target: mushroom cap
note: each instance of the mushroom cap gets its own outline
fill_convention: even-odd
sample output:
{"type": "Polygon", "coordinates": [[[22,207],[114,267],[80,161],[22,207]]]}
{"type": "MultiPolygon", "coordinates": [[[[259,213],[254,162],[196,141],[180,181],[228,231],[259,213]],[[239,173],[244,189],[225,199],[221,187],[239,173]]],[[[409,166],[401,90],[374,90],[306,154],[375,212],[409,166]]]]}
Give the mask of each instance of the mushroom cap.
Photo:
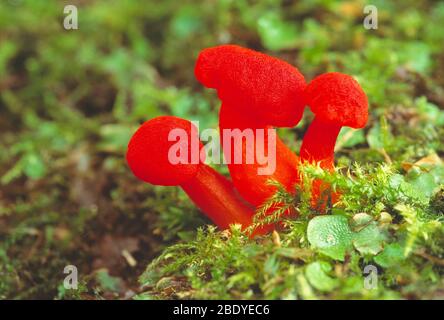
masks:
{"type": "Polygon", "coordinates": [[[304,77],[295,67],[284,61],[253,50],[234,45],[222,45],[202,50],[197,60],[195,68],[195,76],[206,87],[217,89],[219,97],[222,101],[234,107],[248,117],[252,121],[261,125],[270,125],[280,127],[293,127],[300,121],[305,105],[304,92],[306,85],[304,77]]]}
{"type": "Polygon", "coordinates": [[[126,158],[130,168],[136,177],[151,184],[169,186],[180,185],[192,178],[197,174],[198,168],[200,163],[191,163],[191,134],[197,135],[193,138],[199,142],[199,152],[203,146],[198,137],[197,128],[190,121],[171,116],[160,116],[147,121],[141,125],[129,141],[126,158]],[[171,146],[178,144],[183,148],[180,152],[176,153],[184,163],[180,163],[174,164],[169,158],[169,153],[171,146]],[[174,129],[183,129],[186,134],[187,139],[178,139],[175,135],[169,140],[169,134],[174,129]]]}
{"type": "Polygon", "coordinates": [[[307,102],[313,113],[324,121],[329,122],[336,123],[341,126],[346,126],[354,128],[361,128],[366,125],[368,117],[368,101],[366,95],[357,81],[353,77],[341,73],[333,72],[323,74],[313,79],[308,85],[306,89],[306,94],[307,102]]]}

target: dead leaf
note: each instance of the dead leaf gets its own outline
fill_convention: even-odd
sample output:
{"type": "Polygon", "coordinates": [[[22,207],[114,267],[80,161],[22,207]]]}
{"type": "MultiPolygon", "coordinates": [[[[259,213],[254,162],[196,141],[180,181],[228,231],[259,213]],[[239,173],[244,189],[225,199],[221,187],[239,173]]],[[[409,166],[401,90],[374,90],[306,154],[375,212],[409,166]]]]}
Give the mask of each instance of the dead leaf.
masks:
{"type": "Polygon", "coordinates": [[[441,165],[444,163],[436,153],[433,153],[421,159],[414,163],[404,162],[401,165],[404,170],[408,172],[410,170],[414,167],[418,167],[421,168],[434,166],[441,165]]]}

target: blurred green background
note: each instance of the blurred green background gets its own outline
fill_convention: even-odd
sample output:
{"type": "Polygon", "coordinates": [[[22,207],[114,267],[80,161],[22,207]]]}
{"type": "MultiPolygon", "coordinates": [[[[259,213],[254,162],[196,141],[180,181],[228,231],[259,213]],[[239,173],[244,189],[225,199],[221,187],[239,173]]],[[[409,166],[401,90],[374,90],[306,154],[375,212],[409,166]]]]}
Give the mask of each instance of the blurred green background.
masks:
{"type": "MultiPolygon", "coordinates": [[[[369,97],[371,117],[368,127],[362,131],[343,130],[339,139],[338,162],[346,167],[354,161],[379,163],[388,161],[401,170],[403,163],[414,162],[432,153],[443,154],[444,102],[444,3],[440,1],[400,1],[274,0],[251,1],[245,0],[162,1],[110,0],[105,1],[1,0],[0,8],[0,298],[128,298],[138,291],[137,278],[145,267],[166,245],[194,237],[196,227],[207,223],[177,188],[160,188],[143,184],[131,175],[124,160],[128,139],[140,123],[157,115],[168,114],[200,121],[201,127],[217,127],[218,101],[214,92],[204,89],[194,78],[194,61],[202,48],[224,43],[235,43],[279,57],[298,67],[308,81],[322,72],[339,71],[355,76],[369,97]],[[68,294],[63,287],[63,267],[69,264],[77,265],[81,279],[81,290],[68,294]],[[363,9],[368,3],[378,7],[378,30],[368,30],[363,27],[363,9]],[[69,3],[78,7],[78,30],[65,30],[63,9],[69,3]]],[[[310,118],[309,113],[297,128],[280,132],[288,144],[296,152],[310,118]]]]}

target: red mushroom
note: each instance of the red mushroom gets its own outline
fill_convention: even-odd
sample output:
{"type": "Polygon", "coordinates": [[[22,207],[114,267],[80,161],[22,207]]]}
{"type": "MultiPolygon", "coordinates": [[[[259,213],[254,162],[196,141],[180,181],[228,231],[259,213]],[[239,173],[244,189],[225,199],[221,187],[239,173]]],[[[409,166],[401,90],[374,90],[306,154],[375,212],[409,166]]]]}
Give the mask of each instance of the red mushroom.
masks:
{"type": "Polygon", "coordinates": [[[335,72],[320,75],[311,81],[307,87],[306,92],[307,103],[315,117],[304,136],[300,151],[301,160],[318,163],[323,167],[332,169],[334,165],[334,149],[337,137],[342,127],[347,126],[357,129],[362,128],[366,125],[368,117],[368,104],[367,97],[357,81],[352,77],[348,75],[335,72]]]}
{"type": "MultiPolygon", "coordinates": [[[[126,157],[129,165],[135,176],[144,181],[154,185],[175,186],[180,185],[195,204],[217,225],[224,230],[231,224],[238,223],[245,227],[251,224],[254,211],[238,197],[230,181],[202,162],[192,163],[191,152],[192,139],[198,139],[197,130],[189,121],[171,116],[162,116],[147,121],[135,132],[129,143],[126,157]],[[170,131],[181,128],[187,135],[187,141],[180,141],[180,150],[184,152],[180,154],[180,163],[173,164],[169,156],[172,147],[178,141],[169,141],[170,131]]],[[[201,143],[199,149],[203,147],[201,143]]]]}
{"type": "MultiPolygon", "coordinates": [[[[285,127],[292,127],[300,121],[305,104],[303,95],[306,84],[303,76],[296,68],[281,60],[252,50],[233,45],[224,45],[206,49],[201,52],[196,63],[195,74],[197,79],[207,87],[217,89],[218,95],[222,102],[219,125],[222,139],[224,129],[268,129],[272,126],[285,127]]],[[[273,179],[285,186],[292,193],[299,177],[297,168],[298,164],[298,157],[286,147],[278,137],[276,143],[276,169],[272,175],[258,175],[258,169],[262,166],[257,162],[250,164],[233,164],[234,153],[230,152],[231,156],[227,160],[233,183],[245,199],[256,206],[261,204],[275,192],[276,188],[267,184],[268,180],[273,179]]],[[[245,140],[241,140],[234,146],[232,150],[242,150],[244,156],[249,152],[255,152],[246,148],[245,140]]],[[[266,132],[263,140],[267,141],[268,137],[266,132]]],[[[226,157],[228,157],[227,150],[223,145],[226,157]]],[[[262,138],[255,136],[256,140],[262,138]]]]}
{"type": "MultiPolygon", "coordinates": [[[[319,76],[312,80],[307,87],[306,92],[307,103],[315,115],[315,117],[304,136],[300,151],[301,162],[317,163],[323,168],[330,170],[334,170],[334,149],[338,134],[343,126],[355,128],[361,128],[365,126],[368,118],[368,103],[366,95],[356,80],[349,75],[338,73],[327,73],[319,76]]],[[[312,204],[321,211],[324,211],[329,194],[333,203],[337,201],[338,193],[330,193],[330,186],[321,180],[315,180],[312,187],[312,204]]]]}

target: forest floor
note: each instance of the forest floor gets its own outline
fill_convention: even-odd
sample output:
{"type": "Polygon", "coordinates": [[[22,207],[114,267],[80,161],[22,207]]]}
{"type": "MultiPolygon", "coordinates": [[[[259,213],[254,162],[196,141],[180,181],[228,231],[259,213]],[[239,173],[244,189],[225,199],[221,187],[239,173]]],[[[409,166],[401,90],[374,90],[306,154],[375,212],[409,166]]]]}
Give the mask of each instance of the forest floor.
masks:
{"type": "MultiPolygon", "coordinates": [[[[378,30],[363,28],[365,1],[182,1],[105,1],[70,1],[78,6],[79,30],[63,30],[63,1],[1,1],[0,7],[0,298],[27,299],[166,299],[173,298],[240,299],[407,299],[444,298],[444,46],[444,3],[435,1],[372,1],[378,9],[378,30]],[[300,217],[291,221],[276,214],[275,221],[283,221],[283,229],[251,241],[235,227],[229,232],[216,231],[178,188],[154,187],[139,181],[131,174],[124,157],[128,140],[140,123],[157,115],[168,114],[199,121],[202,128],[217,128],[219,102],[215,93],[205,89],[194,79],[193,66],[200,49],[222,43],[234,43],[276,56],[298,67],[308,81],[327,70],[351,74],[360,82],[369,99],[370,121],[363,130],[342,129],[336,149],[337,172],[331,175],[316,168],[300,168],[307,182],[295,196],[280,191],[269,203],[284,202],[298,211],[300,217]],[[341,190],[343,198],[322,217],[308,205],[310,180],[323,178],[341,190]],[[64,288],[65,267],[72,265],[78,269],[79,289],[64,288]],[[368,287],[370,271],[377,272],[377,285],[368,287]]],[[[291,149],[298,153],[302,137],[313,117],[307,112],[298,127],[278,132],[291,149]]],[[[226,166],[214,168],[227,175],[226,166]]]]}

